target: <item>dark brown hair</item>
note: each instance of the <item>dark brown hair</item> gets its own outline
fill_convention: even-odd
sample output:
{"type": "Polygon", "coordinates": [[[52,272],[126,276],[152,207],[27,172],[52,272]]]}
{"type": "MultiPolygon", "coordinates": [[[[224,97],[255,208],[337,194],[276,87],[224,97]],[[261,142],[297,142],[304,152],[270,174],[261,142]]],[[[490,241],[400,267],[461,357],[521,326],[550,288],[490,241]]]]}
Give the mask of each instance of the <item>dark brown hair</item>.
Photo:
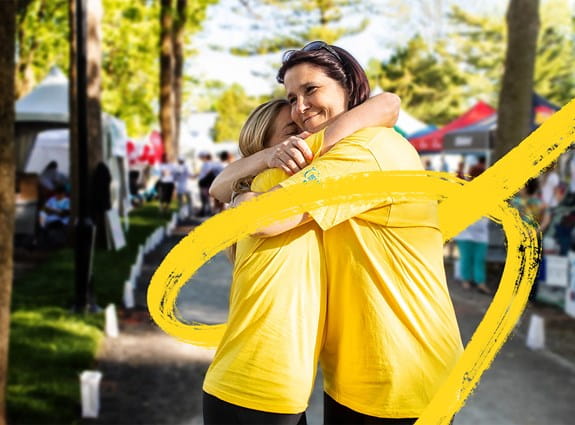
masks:
{"type": "Polygon", "coordinates": [[[366,73],[353,56],[345,50],[339,47],[330,45],[329,47],[335,51],[339,57],[335,55],[329,50],[325,48],[310,51],[294,50],[287,56],[279,70],[276,78],[279,83],[283,84],[285,75],[290,68],[303,63],[308,63],[319,68],[330,78],[336,81],[347,91],[348,97],[348,110],[364,102],[369,98],[370,90],[368,79],[366,73]]]}

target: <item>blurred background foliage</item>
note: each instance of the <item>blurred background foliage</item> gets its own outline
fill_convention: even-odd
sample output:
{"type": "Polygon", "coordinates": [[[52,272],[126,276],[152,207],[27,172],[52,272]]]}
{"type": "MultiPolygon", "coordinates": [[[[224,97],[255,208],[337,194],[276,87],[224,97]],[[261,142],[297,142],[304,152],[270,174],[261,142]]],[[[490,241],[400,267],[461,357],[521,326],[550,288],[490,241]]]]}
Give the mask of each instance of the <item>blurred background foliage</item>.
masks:
{"type": "MultiPolygon", "coordinates": [[[[402,107],[420,120],[437,125],[450,121],[479,99],[496,106],[500,88],[506,44],[506,27],[504,19],[495,15],[474,13],[458,5],[436,0],[389,1],[384,2],[351,0],[239,0],[233,3],[236,10],[252,18],[254,31],[272,23],[274,30],[264,37],[252,37],[245,45],[221,47],[236,55],[257,55],[300,47],[308,40],[319,39],[336,44],[342,37],[362,32],[369,23],[379,20],[413,26],[414,36],[406,43],[392,47],[392,53],[380,58],[376,51],[366,67],[372,87],[397,93],[402,99],[402,107]],[[352,21],[345,21],[346,16],[361,17],[352,21]]],[[[102,109],[126,121],[130,135],[138,137],[146,134],[157,125],[159,64],[158,57],[159,1],[103,0],[102,91],[102,109]]],[[[16,84],[18,97],[23,96],[46,75],[52,65],[59,65],[66,73],[69,65],[68,38],[68,0],[22,0],[18,2],[16,84]]],[[[541,0],[541,23],[535,73],[535,90],[552,102],[562,105],[575,96],[575,15],[568,0],[541,0]]],[[[252,108],[263,100],[284,95],[280,86],[264,96],[250,96],[240,85],[198,77],[188,65],[185,69],[183,119],[197,111],[217,111],[219,115],[214,131],[215,140],[237,140],[239,129],[252,108]]],[[[189,16],[186,29],[186,59],[194,55],[195,37],[206,20],[206,8],[216,0],[189,1],[189,16]]],[[[270,64],[269,76],[273,76],[278,64],[270,64]]]]}

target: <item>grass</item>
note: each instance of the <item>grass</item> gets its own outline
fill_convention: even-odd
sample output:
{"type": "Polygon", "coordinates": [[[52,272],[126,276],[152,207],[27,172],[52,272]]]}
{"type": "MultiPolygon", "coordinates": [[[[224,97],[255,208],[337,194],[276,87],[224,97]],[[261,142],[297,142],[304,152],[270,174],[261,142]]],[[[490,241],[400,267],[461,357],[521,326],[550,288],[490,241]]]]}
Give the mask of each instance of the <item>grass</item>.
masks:
{"type": "MultiPolygon", "coordinates": [[[[14,282],[12,304],[7,400],[8,420],[9,424],[70,424],[79,422],[80,412],[79,374],[84,370],[94,367],[96,354],[103,337],[104,314],[74,314],[71,310],[74,294],[74,251],[68,248],[55,252],[43,263],[14,282]]],[[[103,307],[110,303],[120,304],[122,297],[123,285],[128,276],[139,246],[155,228],[166,223],[166,219],[159,216],[157,205],[149,204],[130,213],[129,230],[126,236],[126,247],[118,251],[96,250],[93,263],[94,287],[97,304],[103,307]]]]}

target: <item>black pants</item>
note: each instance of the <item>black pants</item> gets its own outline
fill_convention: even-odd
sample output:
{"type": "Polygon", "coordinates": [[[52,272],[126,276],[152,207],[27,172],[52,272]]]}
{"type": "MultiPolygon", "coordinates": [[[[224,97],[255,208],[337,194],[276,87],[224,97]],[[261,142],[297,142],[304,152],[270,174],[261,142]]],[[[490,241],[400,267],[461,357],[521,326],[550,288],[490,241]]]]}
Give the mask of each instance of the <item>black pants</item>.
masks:
{"type": "Polygon", "coordinates": [[[205,425],[248,425],[252,424],[265,425],[307,425],[306,417],[304,412],[297,414],[284,414],[265,412],[251,409],[235,405],[221,400],[211,395],[203,392],[203,413],[205,425]]]}
{"type": "Polygon", "coordinates": [[[382,418],[366,415],[355,411],[338,403],[324,392],[324,425],[354,425],[367,424],[390,425],[411,425],[415,423],[418,418],[382,418]]]}

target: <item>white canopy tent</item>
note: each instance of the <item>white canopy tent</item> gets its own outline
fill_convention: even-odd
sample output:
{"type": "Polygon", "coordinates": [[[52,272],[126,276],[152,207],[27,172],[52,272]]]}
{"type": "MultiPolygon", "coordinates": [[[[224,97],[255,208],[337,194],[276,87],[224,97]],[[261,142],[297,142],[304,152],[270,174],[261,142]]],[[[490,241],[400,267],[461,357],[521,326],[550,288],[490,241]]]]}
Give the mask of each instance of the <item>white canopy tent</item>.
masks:
{"type": "Polygon", "coordinates": [[[402,131],[409,135],[428,127],[428,125],[414,117],[404,110],[400,109],[398,120],[396,124],[402,131]]]}
{"type": "MultiPolygon", "coordinates": [[[[397,122],[395,126],[405,134],[408,135],[416,132],[428,127],[428,125],[414,117],[403,109],[400,110],[397,122]]],[[[371,92],[371,96],[374,96],[383,93],[383,90],[377,85],[371,92]]]]}
{"type": "MultiPolygon", "coordinates": [[[[70,176],[69,99],[69,81],[60,68],[53,66],[45,78],[28,94],[17,101],[15,106],[16,114],[16,161],[17,171],[21,173],[40,173],[51,160],[56,160],[62,173],[70,176]]],[[[129,195],[125,145],[127,138],[125,124],[119,119],[103,113],[102,117],[103,135],[103,158],[112,175],[112,206],[123,215],[129,210],[129,195]]]]}
{"type": "Polygon", "coordinates": [[[69,158],[69,129],[53,129],[42,131],[37,136],[34,145],[24,169],[25,173],[30,173],[41,174],[47,164],[52,161],[56,161],[60,172],[69,177],[70,173],[69,158]]]}
{"type": "Polygon", "coordinates": [[[63,72],[58,67],[54,66],[51,69],[46,78],[40,83],[27,95],[16,102],[16,122],[50,122],[68,125],[69,117],[68,80],[63,72]]]}

